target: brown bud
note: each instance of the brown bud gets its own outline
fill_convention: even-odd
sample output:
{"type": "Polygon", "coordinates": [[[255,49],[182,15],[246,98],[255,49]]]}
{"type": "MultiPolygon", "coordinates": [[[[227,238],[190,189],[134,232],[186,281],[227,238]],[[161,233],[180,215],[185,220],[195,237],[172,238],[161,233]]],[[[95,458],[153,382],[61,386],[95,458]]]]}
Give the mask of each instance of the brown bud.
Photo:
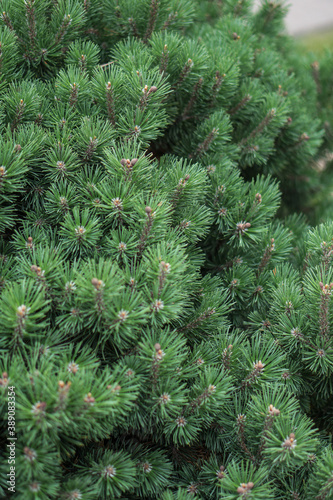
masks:
{"type": "Polygon", "coordinates": [[[36,265],[32,265],[30,269],[31,269],[32,272],[37,272],[38,271],[38,267],[36,265]]]}
{"type": "Polygon", "coordinates": [[[251,223],[247,222],[244,224],[244,228],[246,228],[246,229],[250,227],[251,227],[251,223]]]}
{"type": "Polygon", "coordinates": [[[157,87],[155,86],[151,86],[149,92],[152,93],[153,93],[157,91],[157,87]]]}
{"type": "Polygon", "coordinates": [[[120,163],[124,166],[126,165],[126,159],[122,158],[124,159],[121,159],[120,163]]]}
{"type": "Polygon", "coordinates": [[[295,434],[293,433],[292,432],[289,436],[290,439],[295,439],[295,434]]]}
{"type": "Polygon", "coordinates": [[[242,494],[246,493],[247,489],[241,486],[237,488],[237,493],[242,494]]]}
{"type": "Polygon", "coordinates": [[[190,177],[190,175],[186,175],[185,177],[185,181],[188,181],[190,177]]]}
{"type": "Polygon", "coordinates": [[[99,280],[97,278],[93,278],[91,281],[92,284],[95,288],[98,287],[99,283],[99,280]]]}
{"type": "Polygon", "coordinates": [[[223,479],[225,476],[226,475],[222,472],[218,472],[217,475],[218,479],[223,479]]]}
{"type": "Polygon", "coordinates": [[[225,469],[225,468],[222,464],[220,467],[220,471],[222,471],[222,473],[225,469]]]}
{"type": "Polygon", "coordinates": [[[32,243],[33,239],[30,235],[27,240],[29,243],[32,243]]]}
{"type": "Polygon", "coordinates": [[[253,489],[254,485],[254,483],[252,482],[248,482],[247,485],[247,489],[253,489]]]}
{"type": "Polygon", "coordinates": [[[145,209],[145,213],[146,211],[147,215],[150,215],[152,211],[151,207],[150,206],[146,206],[145,209]]]}
{"type": "Polygon", "coordinates": [[[132,159],[130,163],[132,167],[137,163],[138,159],[137,158],[133,158],[135,159],[132,159]]]}
{"type": "Polygon", "coordinates": [[[161,347],[159,343],[156,343],[154,346],[155,350],[158,351],[162,348],[161,347]]]}

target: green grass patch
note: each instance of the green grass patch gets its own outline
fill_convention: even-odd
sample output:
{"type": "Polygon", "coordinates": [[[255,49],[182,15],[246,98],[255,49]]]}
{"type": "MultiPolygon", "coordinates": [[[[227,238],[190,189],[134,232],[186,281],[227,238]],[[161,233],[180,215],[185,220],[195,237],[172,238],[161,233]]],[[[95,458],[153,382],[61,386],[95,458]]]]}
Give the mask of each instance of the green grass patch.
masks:
{"type": "Polygon", "coordinates": [[[329,29],[319,33],[313,33],[300,37],[299,39],[306,48],[311,51],[319,53],[326,49],[333,49],[333,28],[329,29]]]}

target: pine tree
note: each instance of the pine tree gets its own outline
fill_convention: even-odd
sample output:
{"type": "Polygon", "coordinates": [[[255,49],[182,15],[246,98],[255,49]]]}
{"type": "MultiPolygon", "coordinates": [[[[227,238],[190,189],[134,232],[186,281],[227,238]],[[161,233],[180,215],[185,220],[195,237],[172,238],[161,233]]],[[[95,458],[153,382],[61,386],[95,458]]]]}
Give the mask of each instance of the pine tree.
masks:
{"type": "Polygon", "coordinates": [[[317,62],[284,33],[284,2],[263,0],[260,11],[252,14],[252,0],[197,1],[1,0],[0,43],[0,312],[0,395],[1,413],[0,497],[21,499],[156,499],[333,499],[331,432],[333,427],[333,351],[331,319],[333,312],[333,223],[329,220],[331,179],[328,153],[332,143],[330,55],[317,62]],[[9,489],[10,446],[10,435],[15,439],[15,488],[9,489]],[[12,408],[15,398],[15,426],[12,408]]]}

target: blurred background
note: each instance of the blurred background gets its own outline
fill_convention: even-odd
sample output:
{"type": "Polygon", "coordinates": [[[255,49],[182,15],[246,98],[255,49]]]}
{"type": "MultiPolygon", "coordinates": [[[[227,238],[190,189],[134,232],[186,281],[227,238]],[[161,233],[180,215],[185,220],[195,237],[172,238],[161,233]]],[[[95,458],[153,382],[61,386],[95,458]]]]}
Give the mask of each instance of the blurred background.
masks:
{"type": "MultiPolygon", "coordinates": [[[[289,0],[289,10],[286,19],[286,25],[289,33],[297,37],[311,50],[320,52],[326,48],[333,48],[333,0],[289,0]]],[[[256,4],[260,5],[260,0],[256,0],[256,4]]]]}

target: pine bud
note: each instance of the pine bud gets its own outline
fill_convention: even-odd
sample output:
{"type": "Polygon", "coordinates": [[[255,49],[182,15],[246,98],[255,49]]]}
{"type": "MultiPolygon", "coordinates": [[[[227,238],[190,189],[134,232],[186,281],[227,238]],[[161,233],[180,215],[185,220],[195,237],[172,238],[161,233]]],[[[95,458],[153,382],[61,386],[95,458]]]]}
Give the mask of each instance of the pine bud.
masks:
{"type": "Polygon", "coordinates": [[[241,486],[237,488],[237,493],[242,494],[246,493],[246,488],[241,486]]]}
{"type": "Polygon", "coordinates": [[[47,406],[46,402],[40,402],[40,401],[38,402],[32,406],[32,410],[31,410],[34,416],[44,416],[45,414],[46,406],[47,406]]]}
{"type": "Polygon", "coordinates": [[[123,322],[127,320],[129,316],[129,312],[125,310],[122,309],[120,312],[119,310],[118,317],[121,322],[123,322]]]}
{"type": "Polygon", "coordinates": [[[108,385],[107,388],[112,390],[110,391],[113,392],[119,392],[121,388],[121,386],[120,385],[116,385],[113,389],[111,385],[108,385]]]}
{"type": "Polygon", "coordinates": [[[186,419],[182,416],[179,416],[175,421],[178,427],[185,427],[185,426],[187,423],[186,419]]]}
{"type": "Polygon", "coordinates": [[[159,403],[163,405],[165,405],[169,403],[171,399],[170,395],[166,393],[163,393],[160,397],[159,399],[159,403]]]}
{"type": "Polygon", "coordinates": [[[238,233],[238,235],[243,235],[248,228],[251,227],[251,223],[247,222],[241,222],[236,224],[236,233],[238,233]]]}
{"type": "Polygon", "coordinates": [[[99,280],[97,278],[93,278],[91,281],[92,285],[96,288],[98,287],[99,280]]]}
{"type": "Polygon", "coordinates": [[[296,447],[297,443],[297,440],[295,439],[295,435],[294,433],[290,433],[290,435],[281,443],[281,447],[282,447],[288,450],[292,450],[296,447]]]}
{"type": "Polygon", "coordinates": [[[149,93],[153,93],[157,91],[157,87],[155,86],[151,86],[149,92],[149,93]]]}
{"type": "Polygon", "coordinates": [[[0,387],[6,387],[8,384],[8,376],[7,372],[3,372],[2,374],[2,378],[0,378],[0,387]]]}
{"type": "Polygon", "coordinates": [[[79,369],[79,365],[77,364],[73,361],[71,361],[67,366],[67,371],[71,373],[76,374],[79,369]]]}
{"type": "Polygon", "coordinates": [[[161,347],[159,343],[156,343],[154,346],[155,350],[158,351],[162,348],[161,347]]]}
{"type": "Polygon", "coordinates": [[[145,211],[149,217],[150,213],[151,215],[152,210],[150,206],[146,206],[145,209],[145,211]]]}
{"type": "Polygon", "coordinates": [[[280,410],[279,410],[276,408],[271,404],[270,403],[269,410],[269,414],[273,416],[277,416],[280,415],[280,410]]]}
{"type": "Polygon", "coordinates": [[[37,453],[32,449],[26,446],[25,446],[23,450],[25,457],[25,459],[29,461],[29,462],[33,462],[37,457],[37,453]]]}
{"type": "Polygon", "coordinates": [[[130,163],[132,167],[137,163],[138,159],[137,158],[133,158],[135,159],[132,159],[130,163]]]}
{"type": "Polygon", "coordinates": [[[110,465],[109,465],[104,469],[103,473],[105,478],[109,477],[112,478],[116,475],[116,468],[114,466],[110,465]]]}
{"type": "Polygon", "coordinates": [[[122,158],[120,162],[124,167],[126,165],[127,161],[127,160],[123,158],[123,160],[122,158]]]}
{"type": "Polygon", "coordinates": [[[142,467],[145,473],[147,473],[147,474],[151,472],[152,468],[151,464],[148,462],[144,462],[142,465],[142,467]]]}
{"type": "Polygon", "coordinates": [[[247,485],[247,489],[253,489],[254,485],[254,483],[252,482],[248,482],[247,485]]]}
{"type": "Polygon", "coordinates": [[[93,405],[95,403],[95,399],[90,392],[84,397],[84,402],[89,403],[87,404],[93,405]]]}
{"type": "Polygon", "coordinates": [[[39,491],[40,491],[40,483],[36,481],[33,482],[29,484],[29,488],[31,492],[36,493],[39,491]]]}

